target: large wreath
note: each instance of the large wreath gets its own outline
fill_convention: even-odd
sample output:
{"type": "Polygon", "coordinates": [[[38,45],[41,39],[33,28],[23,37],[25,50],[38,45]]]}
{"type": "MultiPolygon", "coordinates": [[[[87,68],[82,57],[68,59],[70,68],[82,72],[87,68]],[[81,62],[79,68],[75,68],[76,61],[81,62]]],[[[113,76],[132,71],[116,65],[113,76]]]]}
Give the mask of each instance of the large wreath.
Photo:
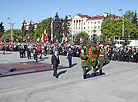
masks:
{"type": "Polygon", "coordinates": [[[88,55],[88,59],[87,60],[88,64],[90,64],[92,66],[96,66],[98,62],[98,53],[97,48],[93,42],[92,44],[88,45],[87,49],[86,50],[86,54],[88,55]]]}

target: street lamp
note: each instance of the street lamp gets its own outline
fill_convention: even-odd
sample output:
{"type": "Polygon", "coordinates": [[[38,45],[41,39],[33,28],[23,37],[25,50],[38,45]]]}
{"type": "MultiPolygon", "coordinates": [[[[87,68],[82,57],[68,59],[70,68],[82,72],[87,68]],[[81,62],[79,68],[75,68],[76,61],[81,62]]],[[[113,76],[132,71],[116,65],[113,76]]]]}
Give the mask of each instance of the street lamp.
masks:
{"type": "Polygon", "coordinates": [[[52,13],[52,17],[51,26],[51,40],[53,44],[53,17],[54,13],[61,9],[62,8],[58,8],[52,13]]]}
{"type": "Polygon", "coordinates": [[[124,16],[122,10],[123,9],[118,9],[123,16],[123,20],[122,29],[122,36],[124,36],[124,16]]]}
{"type": "Polygon", "coordinates": [[[12,23],[11,19],[9,18],[11,17],[7,17],[7,19],[9,19],[11,23],[9,23],[11,28],[11,42],[13,42],[13,25],[16,23],[12,23]]]}

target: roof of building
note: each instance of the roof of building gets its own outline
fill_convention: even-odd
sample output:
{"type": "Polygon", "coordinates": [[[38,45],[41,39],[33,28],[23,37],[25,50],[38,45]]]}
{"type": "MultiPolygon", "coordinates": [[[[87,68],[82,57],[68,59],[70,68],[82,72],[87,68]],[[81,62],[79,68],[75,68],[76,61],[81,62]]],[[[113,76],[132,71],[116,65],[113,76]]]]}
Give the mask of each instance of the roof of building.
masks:
{"type": "MultiPolygon", "coordinates": [[[[78,13],[80,14],[75,14],[83,18],[84,17],[88,18],[86,19],[88,20],[101,19],[105,17],[105,16],[100,14],[100,15],[95,16],[91,16],[85,15],[78,13]]],[[[119,16],[113,14],[105,13],[103,14],[108,14],[108,19],[109,17],[114,18],[112,17],[118,18],[119,16]]],[[[72,21],[72,19],[67,20],[70,21],[72,21]]]]}
{"type": "Polygon", "coordinates": [[[72,19],[68,19],[68,21],[72,21],[72,19]]]}
{"type": "Polygon", "coordinates": [[[80,14],[81,13],[77,14],[78,16],[83,17],[89,18],[91,16],[80,14]]]}
{"type": "Polygon", "coordinates": [[[26,21],[25,20],[22,22],[26,24],[26,21]]]}

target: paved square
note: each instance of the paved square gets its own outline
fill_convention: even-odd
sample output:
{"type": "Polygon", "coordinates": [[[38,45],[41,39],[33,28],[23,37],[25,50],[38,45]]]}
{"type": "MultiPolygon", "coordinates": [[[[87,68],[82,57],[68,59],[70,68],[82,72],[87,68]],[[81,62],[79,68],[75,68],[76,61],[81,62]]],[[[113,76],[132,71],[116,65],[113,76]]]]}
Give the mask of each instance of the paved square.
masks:
{"type": "MultiPolygon", "coordinates": [[[[0,102],[137,102],[138,100],[138,64],[136,63],[121,62],[117,62],[111,61],[111,63],[104,67],[103,70],[105,74],[101,76],[93,77],[92,73],[92,69],[88,74],[89,74],[87,79],[85,81],[82,77],[82,75],[81,60],[78,58],[73,58],[73,65],[75,65],[71,68],[58,70],[59,77],[57,80],[56,78],[52,76],[53,72],[53,70],[34,73],[18,75],[7,77],[0,77],[0,102]]],[[[17,52],[9,52],[8,51],[6,55],[3,55],[1,51],[0,54],[0,64],[9,63],[15,63],[33,61],[33,59],[22,58],[21,60],[19,57],[19,53],[17,52]]],[[[48,55],[47,58],[44,57],[38,61],[41,63],[48,63],[50,64],[51,59],[51,55],[48,55]]],[[[60,56],[60,61],[62,66],[68,66],[68,62],[65,56],[60,56]]],[[[98,71],[97,74],[98,76],[98,71]]]]}

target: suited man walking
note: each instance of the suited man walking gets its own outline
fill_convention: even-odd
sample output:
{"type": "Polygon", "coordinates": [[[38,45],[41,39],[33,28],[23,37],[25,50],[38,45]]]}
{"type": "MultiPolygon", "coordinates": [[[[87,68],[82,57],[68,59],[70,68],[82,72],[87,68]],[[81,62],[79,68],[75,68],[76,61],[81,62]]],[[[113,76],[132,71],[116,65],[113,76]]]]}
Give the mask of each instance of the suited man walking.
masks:
{"type": "Polygon", "coordinates": [[[53,76],[56,76],[54,77],[58,78],[57,71],[57,67],[59,66],[60,62],[58,54],[58,51],[55,51],[55,54],[52,56],[51,61],[52,66],[54,71],[53,76]]]}

